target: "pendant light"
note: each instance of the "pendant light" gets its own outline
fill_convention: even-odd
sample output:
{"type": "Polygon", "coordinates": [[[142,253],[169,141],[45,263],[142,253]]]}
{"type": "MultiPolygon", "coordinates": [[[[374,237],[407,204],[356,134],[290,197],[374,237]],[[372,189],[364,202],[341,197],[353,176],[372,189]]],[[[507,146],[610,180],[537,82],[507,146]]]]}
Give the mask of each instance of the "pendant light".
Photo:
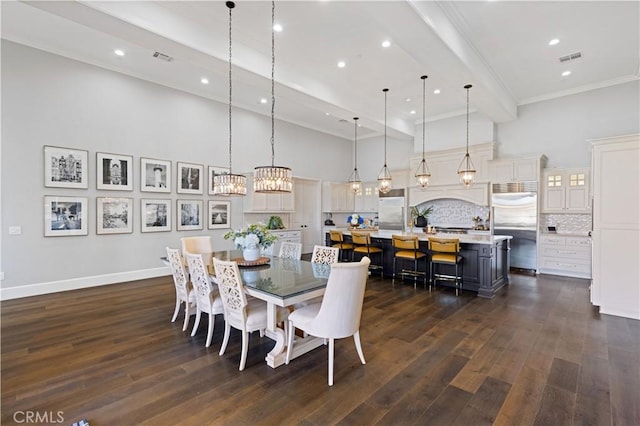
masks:
{"type": "Polygon", "coordinates": [[[460,177],[460,182],[467,188],[471,186],[474,182],[476,171],[469,154],[469,89],[473,86],[469,84],[464,86],[467,91],[467,99],[466,122],[466,153],[459,167],[457,172],[460,177]]]}
{"type": "Polygon", "coordinates": [[[357,130],[358,126],[357,122],[359,118],[357,117],[353,117],[354,123],[354,169],[348,182],[350,185],[352,191],[357,194],[361,192],[361,180],[357,168],[357,130]]]}
{"type": "Polygon", "coordinates": [[[229,10],[229,108],[228,112],[229,118],[229,173],[221,174],[214,174],[213,181],[213,194],[223,196],[245,196],[247,191],[246,184],[246,176],[232,173],[232,10],[235,6],[234,2],[228,1],[225,3],[229,10]]]}
{"type": "Polygon", "coordinates": [[[384,164],[377,178],[378,182],[378,188],[379,192],[383,194],[387,194],[391,189],[391,176],[387,166],[387,160],[386,155],[387,149],[387,94],[389,90],[388,88],[383,89],[385,99],[384,122],[384,164]]]}
{"type": "Polygon", "coordinates": [[[271,149],[271,166],[259,166],[254,168],[254,180],[253,184],[254,192],[261,193],[288,193],[292,192],[292,171],[289,167],[275,166],[274,162],[275,153],[274,146],[275,139],[274,135],[275,121],[275,46],[275,1],[272,1],[272,23],[271,27],[272,49],[271,86],[271,149]]]}
{"type": "Polygon", "coordinates": [[[428,185],[430,176],[431,176],[428,166],[425,159],[425,137],[426,133],[425,131],[426,119],[425,112],[426,84],[426,80],[429,76],[424,75],[420,77],[423,81],[423,115],[422,120],[423,124],[422,141],[422,159],[417,169],[415,174],[416,182],[417,186],[422,189],[426,189],[428,185]]]}

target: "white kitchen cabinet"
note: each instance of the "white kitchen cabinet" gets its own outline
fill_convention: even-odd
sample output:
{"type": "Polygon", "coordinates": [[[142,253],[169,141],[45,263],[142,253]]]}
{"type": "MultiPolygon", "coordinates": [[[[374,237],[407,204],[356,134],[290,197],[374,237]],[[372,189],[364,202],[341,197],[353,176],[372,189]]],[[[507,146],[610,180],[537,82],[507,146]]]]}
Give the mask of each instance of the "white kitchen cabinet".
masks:
{"type": "Polygon", "coordinates": [[[589,169],[548,169],[544,171],[543,180],[543,194],[542,213],[590,213],[590,196],[589,173],[589,169]]]}
{"type": "Polygon", "coordinates": [[[247,194],[244,199],[244,212],[292,212],[295,208],[295,201],[294,192],[288,193],[257,193],[253,192],[253,175],[248,173],[247,180],[247,194]]]}
{"type": "Polygon", "coordinates": [[[379,197],[378,193],[377,182],[366,182],[362,183],[361,192],[355,195],[355,204],[354,211],[359,213],[372,212],[378,212],[378,205],[379,197]]]}
{"type": "Polygon", "coordinates": [[[262,251],[263,254],[269,256],[278,256],[282,242],[286,242],[301,243],[302,241],[301,234],[301,230],[270,230],[269,232],[274,235],[278,237],[277,241],[273,245],[266,249],[262,251]]]}
{"type": "Polygon", "coordinates": [[[323,212],[353,212],[355,207],[355,195],[351,189],[349,183],[325,182],[323,185],[323,212]]]}
{"type": "Polygon", "coordinates": [[[538,181],[540,177],[541,163],[544,164],[546,157],[538,157],[515,159],[502,159],[489,161],[489,177],[492,183],[503,183],[529,181],[538,181]]]}
{"type": "Polygon", "coordinates": [[[591,239],[587,236],[545,235],[541,235],[539,242],[539,258],[541,259],[539,270],[542,273],[584,278],[591,278],[591,239]]]}

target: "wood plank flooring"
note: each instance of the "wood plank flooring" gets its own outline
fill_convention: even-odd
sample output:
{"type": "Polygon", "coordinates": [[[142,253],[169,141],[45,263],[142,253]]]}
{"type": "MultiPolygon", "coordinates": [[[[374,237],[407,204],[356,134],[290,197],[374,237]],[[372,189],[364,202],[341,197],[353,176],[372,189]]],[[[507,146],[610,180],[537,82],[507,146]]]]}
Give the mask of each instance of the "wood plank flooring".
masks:
{"type": "Polygon", "coordinates": [[[206,317],[194,338],[181,330],[182,318],[171,324],[175,293],[170,277],[153,279],[1,302],[1,425],[24,424],[26,412],[49,416],[61,413],[65,425],[86,418],[93,425],[363,425],[640,425],[640,321],[599,314],[589,303],[588,281],[543,275],[536,277],[512,274],[512,284],[490,301],[465,291],[457,298],[451,289],[439,287],[430,291],[375,276],[368,280],[361,325],[361,338],[367,365],[360,364],[352,339],[336,341],[335,386],[327,387],[326,347],[317,349],[275,370],[266,366],[264,359],[273,342],[252,333],[246,370],[239,373],[240,334],[234,331],[225,356],[218,355],[223,333],[223,319],[217,318],[211,348],[205,348],[206,317]]]}

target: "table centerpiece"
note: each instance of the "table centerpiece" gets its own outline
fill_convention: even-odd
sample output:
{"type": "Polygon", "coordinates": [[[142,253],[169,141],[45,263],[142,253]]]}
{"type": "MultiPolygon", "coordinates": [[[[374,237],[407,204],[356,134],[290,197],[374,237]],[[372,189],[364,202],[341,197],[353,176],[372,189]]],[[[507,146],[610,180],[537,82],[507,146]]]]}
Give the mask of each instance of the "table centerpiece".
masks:
{"type": "Polygon", "coordinates": [[[277,237],[269,232],[265,225],[259,223],[257,224],[250,224],[246,230],[231,230],[224,235],[224,239],[229,239],[233,238],[237,249],[243,250],[243,258],[247,261],[255,261],[259,259],[261,250],[270,247],[277,239],[277,237]]]}

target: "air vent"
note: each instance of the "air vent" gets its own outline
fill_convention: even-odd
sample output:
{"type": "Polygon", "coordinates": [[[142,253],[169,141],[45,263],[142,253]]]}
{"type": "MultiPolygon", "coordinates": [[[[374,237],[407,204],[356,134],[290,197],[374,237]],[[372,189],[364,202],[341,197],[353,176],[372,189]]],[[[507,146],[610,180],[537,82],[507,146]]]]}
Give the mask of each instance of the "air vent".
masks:
{"type": "Polygon", "coordinates": [[[559,58],[559,60],[561,63],[578,59],[580,59],[582,56],[581,52],[576,52],[559,58]]]}
{"type": "Polygon", "coordinates": [[[155,52],[153,55],[153,57],[160,59],[167,62],[171,62],[173,59],[173,58],[165,54],[159,52],[155,52]]]}

